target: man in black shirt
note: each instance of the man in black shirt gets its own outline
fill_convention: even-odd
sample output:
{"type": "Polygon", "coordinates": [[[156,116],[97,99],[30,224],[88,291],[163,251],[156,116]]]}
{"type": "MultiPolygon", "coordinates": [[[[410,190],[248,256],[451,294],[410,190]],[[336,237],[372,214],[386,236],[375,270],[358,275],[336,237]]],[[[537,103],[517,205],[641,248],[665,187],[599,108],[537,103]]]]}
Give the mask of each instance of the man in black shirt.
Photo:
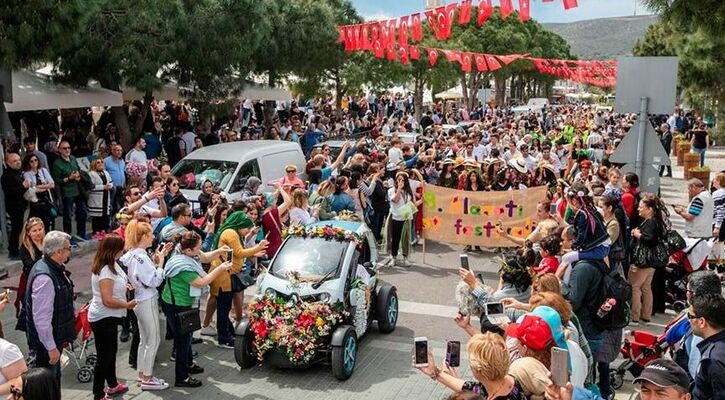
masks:
{"type": "Polygon", "coordinates": [[[24,213],[27,206],[27,202],[24,198],[24,194],[28,187],[30,187],[30,182],[23,178],[20,155],[16,153],[8,153],[6,161],[5,170],[0,178],[1,184],[4,194],[6,210],[10,218],[11,228],[8,240],[8,251],[10,259],[15,259],[19,258],[19,239],[21,231],[23,227],[24,213]]]}

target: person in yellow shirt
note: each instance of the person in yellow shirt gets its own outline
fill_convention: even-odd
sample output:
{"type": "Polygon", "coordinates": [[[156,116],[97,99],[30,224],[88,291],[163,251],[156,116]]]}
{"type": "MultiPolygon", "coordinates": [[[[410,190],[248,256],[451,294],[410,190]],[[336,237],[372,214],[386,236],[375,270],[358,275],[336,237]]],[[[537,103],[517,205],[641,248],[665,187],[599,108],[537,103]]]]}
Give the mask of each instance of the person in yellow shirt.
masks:
{"type": "MultiPolygon", "coordinates": [[[[233,337],[234,329],[229,317],[233,299],[236,293],[242,293],[245,288],[235,275],[243,270],[246,258],[251,257],[260,257],[265,255],[268,242],[263,240],[253,247],[245,249],[243,244],[246,236],[255,225],[243,211],[236,211],[228,216],[218,231],[218,237],[214,248],[219,248],[225,245],[231,248],[231,258],[232,266],[228,274],[220,274],[210,285],[211,294],[217,297],[217,324],[218,346],[226,348],[233,348],[234,344],[233,337]]],[[[210,272],[229,259],[229,253],[227,257],[223,257],[212,262],[210,272]]]]}

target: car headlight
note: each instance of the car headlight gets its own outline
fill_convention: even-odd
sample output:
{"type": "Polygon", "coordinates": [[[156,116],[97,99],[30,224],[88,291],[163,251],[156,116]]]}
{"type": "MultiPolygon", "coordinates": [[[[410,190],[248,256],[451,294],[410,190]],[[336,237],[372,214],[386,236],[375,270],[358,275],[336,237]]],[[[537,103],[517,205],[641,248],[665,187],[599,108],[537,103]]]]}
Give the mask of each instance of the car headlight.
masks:
{"type": "Polygon", "coordinates": [[[319,294],[319,301],[323,302],[324,303],[329,303],[331,299],[331,297],[330,293],[324,292],[319,294]]]}
{"type": "Polygon", "coordinates": [[[273,288],[267,288],[264,293],[265,293],[265,296],[274,297],[276,297],[277,293],[273,288]]]}

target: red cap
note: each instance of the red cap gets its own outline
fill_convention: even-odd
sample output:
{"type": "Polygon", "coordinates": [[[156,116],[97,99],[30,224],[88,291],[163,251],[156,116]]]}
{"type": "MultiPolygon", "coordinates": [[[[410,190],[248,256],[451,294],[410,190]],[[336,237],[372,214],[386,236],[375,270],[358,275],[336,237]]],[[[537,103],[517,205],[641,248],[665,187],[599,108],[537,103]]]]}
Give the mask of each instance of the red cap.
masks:
{"type": "Polygon", "coordinates": [[[551,329],[544,319],[536,315],[526,314],[520,323],[513,323],[505,330],[508,337],[516,338],[525,346],[533,350],[544,350],[550,345],[554,343],[551,329]]]}

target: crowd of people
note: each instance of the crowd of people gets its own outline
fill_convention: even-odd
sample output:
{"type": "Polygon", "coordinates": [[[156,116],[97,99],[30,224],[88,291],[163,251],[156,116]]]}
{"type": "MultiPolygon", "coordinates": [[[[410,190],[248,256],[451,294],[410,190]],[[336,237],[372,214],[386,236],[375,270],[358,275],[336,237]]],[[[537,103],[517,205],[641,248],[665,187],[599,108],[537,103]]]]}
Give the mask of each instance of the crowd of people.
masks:
{"type": "MultiPolygon", "coordinates": [[[[129,124],[136,125],[142,117],[143,132],[125,153],[110,111],[103,112],[95,123],[88,113],[65,118],[53,135],[46,125],[22,121],[27,134],[21,145],[7,141],[2,186],[10,222],[9,256],[23,261],[16,305],[19,329],[25,331],[34,367],[47,368],[60,383],[60,355],[65,344],[74,341],[74,284],[65,268],[73,249],[86,240],[100,241],[91,266],[91,298],[88,316],[98,349],[93,386],[94,399],[105,399],[129,390],[116,376],[118,341],[131,341],[128,363],[139,373],[135,379],[143,390],[164,390],[171,384],[153,373],[163,336],[172,342],[175,387],[201,387],[194,375],[205,372],[194,360],[197,340],[182,324],[206,300],[200,334],[217,337],[218,347],[233,348],[233,327],[244,318],[244,290],[254,284],[254,276],[282,245],[284,227],[340,218],[364,221],[387,254],[380,267],[411,267],[410,254],[423,238],[422,199],[426,184],[466,191],[506,191],[546,185],[549,197],[537,205],[536,228],[525,240],[512,236],[498,225],[497,234],[514,242],[520,249],[502,259],[498,289],[482,285],[468,269],[459,270],[464,292],[474,300],[470,310],[457,316],[454,322],[472,336],[467,346],[474,381],[463,380],[453,368],[431,362],[420,371],[457,392],[450,398],[564,398],[610,394],[609,364],[617,358],[622,340],[622,324],[603,324],[595,315],[600,308],[604,278],[618,276],[631,287],[631,310],[624,325],[648,324],[655,313],[664,313],[664,269],[671,252],[661,250],[662,238],[670,233],[669,210],[655,194],[640,193],[638,175],[623,172],[607,159],[635,123],[635,117],[584,106],[548,106],[543,113],[515,114],[504,108],[449,109],[439,103],[416,120],[412,98],[373,95],[344,99],[342,116],[323,100],[279,105],[271,121],[265,121],[264,102],[247,100],[231,115],[204,124],[190,105],[154,102],[146,114],[140,101],[128,107],[129,124]],[[199,182],[200,198],[187,200],[172,172],[174,165],[197,148],[221,143],[259,139],[297,141],[308,159],[304,172],[289,164],[270,194],[257,176],[246,179],[240,200],[229,201],[212,180],[199,182]],[[552,347],[568,349],[571,386],[555,388],[548,379],[552,347]],[[472,327],[469,320],[491,301],[503,301],[510,322],[499,326],[482,318],[481,329],[472,327]],[[339,149],[324,143],[333,137],[347,140],[339,149]],[[62,216],[62,231],[53,222],[62,216]],[[85,229],[91,216],[91,234],[85,229]]],[[[655,360],[640,375],[641,397],[713,399],[722,394],[725,304],[716,272],[704,271],[691,275],[687,293],[690,307],[680,317],[683,334],[671,344],[685,352],[679,361],[655,360]]],[[[714,194],[696,178],[687,182],[691,203],[671,209],[686,220],[685,236],[696,239],[722,238],[725,215],[725,173],[714,177],[714,194]]],[[[687,135],[702,158],[710,144],[701,118],[676,110],[673,116],[653,116],[665,149],[674,134],[687,135]]],[[[14,360],[0,369],[3,376],[17,386],[0,386],[0,395],[10,393],[36,372],[21,363],[17,346],[6,351],[0,341],[0,360],[14,360]]],[[[467,246],[464,251],[479,252],[481,247],[467,246]]]]}

